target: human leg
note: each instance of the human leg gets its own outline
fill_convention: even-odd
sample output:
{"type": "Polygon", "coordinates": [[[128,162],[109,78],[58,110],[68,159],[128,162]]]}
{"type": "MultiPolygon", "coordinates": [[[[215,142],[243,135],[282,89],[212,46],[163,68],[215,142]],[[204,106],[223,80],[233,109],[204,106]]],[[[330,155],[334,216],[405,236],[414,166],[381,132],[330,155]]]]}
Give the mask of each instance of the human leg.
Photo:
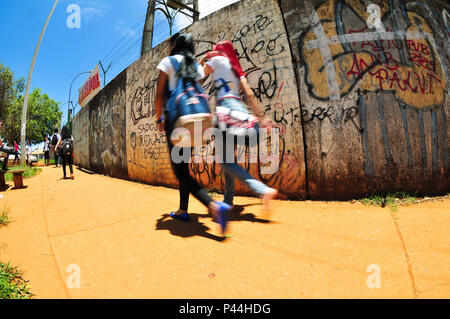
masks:
{"type": "Polygon", "coordinates": [[[8,161],[9,159],[9,155],[14,154],[14,152],[11,148],[4,146],[2,147],[0,147],[0,152],[2,152],[6,154],[6,155],[3,160],[2,170],[7,170],[8,161]]]}
{"type": "MultiPolygon", "coordinates": [[[[196,180],[191,177],[189,170],[189,163],[183,160],[179,163],[175,162],[172,157],[173,149],[175,153],[180,154],[182,158],[186,151],[189,155],[185,157],[191,158],[190,157],[190,148],[178,148],[170,143],[171,132],[166,127],[166,131],[169,148],[169,153],[173,170],[175,175],[179,182],[180,186],[180,209],[183,208],[187,210],[189,193],[190,193],[213,213],[220,225],[223,233],[224,234],[227,224],[226,215],[232,207],[224,202],[216,202],[209,196],[205,190],[200,187],[196,180]]],[[[174,218],[181,219],[186,221],[189,220],[187,212],[183,212],[177,215],[174,213],[170,214],[174,218]]]]}
{"type": "Polygon", "coordinates": [[[233,175],[224,170],[225,186],[225,191],[224,202],[230,205],[231,206],[233,206],[233,202],[235,189],[235,179],[233,175]]]}
{"type": "Polygon", "coordinates": [[[65,156],[62,156],[62,162],[63,174],[65,180],[66,177],[66,168],[67,160],[65,156]]]}
{"type": "Polygon", "coordinates": [[[232,203],[233,201],[235,187],[234,186],[234,178],[238,179],[242,182],[257,195],[262,198],[265,207],[270,209],[270,201],[275,198],[278,192],[276,190],[269,187],[249,174],[242,166],[235,162],[235,155],[231,156],[231,160],[228,159],[227,153],[234,152],[237,139],[233,136],[224,132],[223,136],[224,140],[224,144],[222,158],[222,166],[225,176],[225,202],[232,203]],[[231,143],[233,145],[227,145],[231,143]]]}
{"type": "Polygon", "coordinates": [[[54,159],[55,163],[55,167],[59,166],[58,165],[58,155],[56,150],[53,150],[54,159]]]}
{"type": "Polygon", "coordinates": [[[188,212],[189,196],[190,193],[188,187],[182,182],[180,182],[179,189],[179,193],[180,201],[179,210],[183,212],[188,212]]]}
{"type": "Polygon", "coordinates": [[[74,179],[73,170],[73,158],[71,155],[67,157],[69,158],[67,159],[68,163],[71,176],[71,179],[74,179]]]}
{"type": "Polygon", "coordinates": [[[188,163],[183,162],[178,164],[174,164],[174,170],[175,174],[182,184],[186,185],[186,186],[190,193],[203,204],[211,210],[217,219],[222,228],[222,232],[224,233],[226,228],[227,223],[226,218],[226,213],[232,208],[229,204],[222,202],[217,202],[212,199],[203,188],[202,189],[196,180],[192,178],[189,172],[189,168],[188,163]]]}
{"type": "MultiPolygon", "coordinates": [[[[173,163],[174,172],[177,178],[180,182],[180,184],[183,189],[180,195],[186,196],[186,193],[192,193],[194,197],[200,201],[204,205],[208,207],[213,200],[207,193],[204,189],[202,189],[195,179],[192,178],[190,174],[189,169],[188,163],[185,163],[173,163]]],[[[185,207],[179,207],[187,209],[187,201],[185,201],[185,207]]],[[[180,198],[180,203],[182,202],[183,198],[180,198]]]]}
{"type": "Polygon", "coordinates": [[[3,171],[7,170],[7,164],[9,155],[6,155],[6,157],[3,157],[2,169],[3,171]]]}
{"type": "Polygon", "coordinates": [[[243,168],[239,164],[235,163],[222,163],[222,167],[225,172],[230,176],[238,179],[244,183],[256,194],[260,196],[263,196],[271,190],[271,188],[267,186],[263,183],[253,177],[243,168]]]}

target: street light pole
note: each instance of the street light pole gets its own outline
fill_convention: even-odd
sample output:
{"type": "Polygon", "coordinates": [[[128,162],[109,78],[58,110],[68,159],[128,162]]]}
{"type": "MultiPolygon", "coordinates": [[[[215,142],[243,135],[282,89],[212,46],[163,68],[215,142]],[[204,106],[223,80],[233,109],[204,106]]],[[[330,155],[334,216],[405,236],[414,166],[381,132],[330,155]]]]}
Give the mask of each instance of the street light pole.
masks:
{"type": "Polygon", "coordinates": [[[145,23],[144,27],[142,44],[141,51],[141,56],[142,56],[148,51],[152,48],[153,33],[154,23],[155,8],[156,4],[155,0],[149,0],[148,5],[145,23]]]}
{"type": "MultiPolygon", "coordinates": [[[[75,113],[75,110],[77,106],[78,104],[79,106],[78,100],[75,104],[74,106],[73,101],[71,101],[72,109],[72,113],[74,117],[75,113]]],[[[81,105],[80,106],[81,108],[81,105]]]]}
{"type": "Polygon", "coordinates": [[[70,86],[69,94],[68,105],[68,110],[67,114],[68,118],[68,123],[70,119],[69,120],[69,116],[70,100],[72,87],[74,82],[79,76],[83,74],[90,73],[93,71],[91,69],[90,71],[86,71],[82,72],[75,76],[75,77],[72,81],[71,85],[70,86]]]}
{"type": "MultiPolygon", "coordinates": [[[[35,49],[32,61],[28,75],[26,87],[22,112],[21,135],[21,153],[25,155],[26,131],[26,121],[27,117],[28,101],[30,85],[35,63],[40,46],[47,27],[51,17],[59,1],[60,0],[55,0],[54,4],[48,17],[46,21],[35,49]]],[[[25,156],[21,156],[21,165],[25,167],[25,156]]]]}

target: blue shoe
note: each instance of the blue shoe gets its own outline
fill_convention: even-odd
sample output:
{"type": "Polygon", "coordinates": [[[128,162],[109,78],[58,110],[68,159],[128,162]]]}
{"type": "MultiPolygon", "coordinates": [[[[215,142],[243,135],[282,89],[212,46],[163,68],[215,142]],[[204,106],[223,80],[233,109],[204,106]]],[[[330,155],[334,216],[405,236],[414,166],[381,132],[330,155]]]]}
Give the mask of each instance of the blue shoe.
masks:
{"type": "Polygon", "coordinates": [[[185,212],[181,214],[174,214],[174,212],[171,212],[170,215],[173,219],[179,220],[187,222],[190,220],[190,217],[188,213],[186,212],[185,212]]]}
{"type": "Polygon", "coordinates": [[[232,207],[229,205],[223,202],[218,202],[219,208],[217,216],[218,221],[222,229],[222,236],[225,232],[227,224],[227,220],[226,213],[228,213],[231,209],[232,207]]]}

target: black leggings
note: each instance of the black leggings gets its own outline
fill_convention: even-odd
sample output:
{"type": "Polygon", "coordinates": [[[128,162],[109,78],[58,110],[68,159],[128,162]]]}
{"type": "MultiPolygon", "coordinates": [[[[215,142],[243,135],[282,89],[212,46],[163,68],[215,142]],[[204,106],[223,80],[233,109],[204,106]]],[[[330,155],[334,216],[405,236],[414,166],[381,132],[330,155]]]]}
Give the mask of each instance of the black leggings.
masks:
{"type": "Polygon", "coordinates": [[[17,157],[17,152],[16,152],[12,149],[8,147],[4,146],[2,147],[0,147],[0,152],[2,152],[6,153],[6,156],[3,160],[2,170],[6,170],[7,168],[8,161],[9,159],[9,155],[11,155],[15,154],[17,157]]]}
{"type": "MultiPolygon", "coordinates": [[[[189,168],[189,163],[182,162],[177,164],[173,160],[171,154],[174,147],[170,141],[170,134],[167,134],[167,139],[169,147],[169,154],[171,161],[173,170],[175,175],[179,182],[179,188],[180,204],[179,209],[186,211],[188,210],[189,196],[190,193],[200,201],[204,205],[208,207],[213,200],[207,193],[204,189],[202,189],[195,179],[190,175],[189,168]]],[[[184,154],[185,151],[191,153],[191,148],[181,148],[176,147],[177,149],[173,152],[177,152],[179,154],[184,154]]]]}
{"type": "Polygon", "coordinates": [[[15,154],[15,157],[13,163],[14,166],[16,162],[16,159],[18,163],[20,163],[20,159],[19,158],[18,153],[16,150],[14,156],[15,154]]]}
{"type": "Polygon", "coordinates": [[[70,174],[73,174],[73,157],[71,155],[67,156],[65,156],[61,154],[62,162],[64,177],[66,177],[66,164],[70,165],[69,166],[70,172],[70,174]]]}

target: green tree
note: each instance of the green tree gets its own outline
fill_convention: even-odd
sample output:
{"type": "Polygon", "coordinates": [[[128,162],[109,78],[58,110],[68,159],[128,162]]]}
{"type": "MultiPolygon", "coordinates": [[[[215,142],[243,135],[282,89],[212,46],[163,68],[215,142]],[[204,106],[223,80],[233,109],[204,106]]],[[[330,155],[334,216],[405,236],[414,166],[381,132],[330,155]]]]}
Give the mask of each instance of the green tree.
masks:
{"type": "MultiPolygon", "coordinates": [[[[4,130],[2,134],[3,139],[10,145],[15,141],[20,141],[21,118],[23,103],[24,79],[14,80],[14,74],[6,67],[0,64],[0,94],[1,112],[0,117],[4,122],[4,130]]],[[[46,135],[51,135],[56,127],[60,127],[62,113],[60,110],[59,103],[50,98],[47,94],[43,94],[40,89],[35,88],[29,97],[28,106],[26,138],[34,144],[41,143],[46,135]]]]}
{"type": "Polygon", "coordinates": [[[18,80],[14,80],[14,75],[12,71],[6,66],[0,63],[0,119],[4,120],[4,118],[6,113],[6,109],[14,102],[18,94],[22,93],[24,89],[24,79],[22,78],[18,80]]]}

